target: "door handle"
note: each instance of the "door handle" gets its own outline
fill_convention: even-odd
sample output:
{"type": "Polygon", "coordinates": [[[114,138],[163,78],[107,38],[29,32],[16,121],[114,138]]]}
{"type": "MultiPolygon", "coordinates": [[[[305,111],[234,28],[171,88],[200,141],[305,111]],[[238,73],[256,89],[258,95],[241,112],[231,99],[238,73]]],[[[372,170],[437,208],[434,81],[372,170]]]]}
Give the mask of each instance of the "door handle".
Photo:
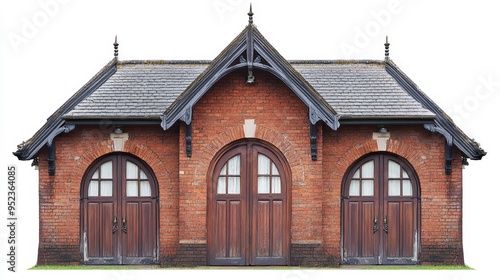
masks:
{"type": "Polygon", "coordinates": [[[122,225],[121,230],[125,233],[127,233],[126,219],[124,216],[122,219],[122,225]]]}
{"type": "Polygon", "coordinates": [[[377,232],[379,228],[378,223],[378,218],[379,217],[375,216],[373,222],[373,233],[376,233],[377,232]]]}
{"type": "Polygon", "coordinates": [[[388,232],[388,222],[387,215],[385,215],[383,221],[384,225],[383,228],[386,233],[388,232]]]}
{"type": "Polygon", "coordinates": [[[117,217],[115,215],[113,218],[112,229],[112,233],[114,234],[118,229],[117,221],[117,217]]]}

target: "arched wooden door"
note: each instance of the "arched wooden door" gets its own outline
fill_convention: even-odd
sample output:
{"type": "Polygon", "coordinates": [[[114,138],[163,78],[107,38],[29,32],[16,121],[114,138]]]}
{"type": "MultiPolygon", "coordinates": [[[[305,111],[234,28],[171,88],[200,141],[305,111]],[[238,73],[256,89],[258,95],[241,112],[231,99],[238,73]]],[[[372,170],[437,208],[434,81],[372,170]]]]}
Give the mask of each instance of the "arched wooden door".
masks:
{"type": "Polygon", "coordinates": [[[348,172],[344,180],[342,202],[343,222],[342,238],[343,247],[342,262],[350,264],[411,264],[417,262],[419,246],[419,185],[417,175],[406,161],[398,157],[387,154],[374,154],[359,160],[348,172]]]}
{"type": "Polygon", "coordinates": [[[97,160],[87,171],[82,182],[82,229],[81,238],[84,263],[93,264],[148,264],[157,262],[158,250],[157,182],[150,169],[143,162],[136,158],[125,154],[113,154],[97,160]]]}
{"type": "Polygon", "coordinates": [[[278,153],[261,143],[251,141],[234,145],[216,158],[208,179],[208,214],[207,218],[208,228],[208,264],[213,265],[288,265],[290,257],[290,207],[289,202],[290,174],[285,159],[278,153]]]}

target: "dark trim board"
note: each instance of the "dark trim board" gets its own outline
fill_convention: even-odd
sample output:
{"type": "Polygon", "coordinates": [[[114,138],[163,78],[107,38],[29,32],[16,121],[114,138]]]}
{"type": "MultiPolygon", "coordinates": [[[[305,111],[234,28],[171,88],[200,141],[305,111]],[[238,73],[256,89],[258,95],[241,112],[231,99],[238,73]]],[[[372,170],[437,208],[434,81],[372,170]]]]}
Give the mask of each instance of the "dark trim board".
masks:
{"type": "Polygon", "coordinates": [[[135,119],[128,120],[124,120],[102,119],[90,119],[84,120],[86,119],[76,120],[68,120],[65,122],[69,125],[100,125],[104,124],[108,126],[121,126],[130,125],[151,126],[155,125],[159,126],[161,122],[159,118],[155,120],[148,119],[142,120],[133,120],[135,119]]]}
{"type": "Polygon", "coordinates": [[[352,118],[348,119],[340,118],[340,125],[417,125],[430,124],[434,124],[433,119],[402,119],[382,118],[363,118],[365,119],[357,118],[352,118]]]}

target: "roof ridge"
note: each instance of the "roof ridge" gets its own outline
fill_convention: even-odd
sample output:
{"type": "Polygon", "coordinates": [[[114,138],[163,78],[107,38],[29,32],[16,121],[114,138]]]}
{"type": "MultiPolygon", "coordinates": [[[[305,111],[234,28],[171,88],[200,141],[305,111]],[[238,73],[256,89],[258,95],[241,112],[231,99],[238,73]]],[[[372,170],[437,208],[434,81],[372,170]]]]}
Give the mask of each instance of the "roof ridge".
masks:
{"type": "Polygon", "coordinates": [[[314,59],[310,60],[304,60],[300,59],[298,60],[289,60],[287,61],[291,64],[371,64],[384,65],[387,63],[383,60],[370,60],[366,59],[354,60],[334,59],[330,60],[318,60],[314,59]]]}
{"type": "Polygon", "coordinates": [[[160,60],[124,60],[118,61],[117,65],[143,64],[142,65],[154,64],[158,65],[171,64],[209,64],[213,61],[211,60],[162,60],[158,59],[160,60]]]}
{"type": "MultiPolygon", "coordinates": [[[[353,60],[337,59],[295,59],[291,60],[286,60],[291,64],[354,64],[368,64],[385,65],[387,62],[383,60],[378,60],[362,59],[358,60],[352,59],[353,60]]],[[[160,60],[162,59],[154,60],[147,59],[145,60],[122,60],[117,62],[118,65],[136,65],[134,64],[148,65],[183,64],[212,64],[213,60],[204,59],[194,60],[181,59],[177,60],[160,60]]]]}

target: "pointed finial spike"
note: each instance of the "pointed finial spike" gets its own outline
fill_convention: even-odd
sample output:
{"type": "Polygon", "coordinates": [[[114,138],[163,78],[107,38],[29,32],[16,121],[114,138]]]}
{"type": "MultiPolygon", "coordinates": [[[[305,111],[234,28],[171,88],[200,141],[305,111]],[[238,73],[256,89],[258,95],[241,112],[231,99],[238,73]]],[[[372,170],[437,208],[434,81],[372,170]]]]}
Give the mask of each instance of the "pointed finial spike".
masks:
{"type": "Polygon", "coordinates": [[[386,41],[384,45],[385,45],[385,58],[386,60],[389,59],[389,47],[390,43],[388,41],[388,36],[386,36],[386,41]]]}
{"type": "Polygon", "coordinates": [[[252,5],[250,2],[250,9],[248,13],[249,19],[249,24],[253,24],[253,17],[254,13],[252,11],[252,5]]]}
{"type": "Polygon", "coordinates": [[[119,45],[117,41],[117,36],[115,36],[115,41],[113,45],[114,45],[114,56],[117,57],[118,57],[118,47],[119,45]]]}

